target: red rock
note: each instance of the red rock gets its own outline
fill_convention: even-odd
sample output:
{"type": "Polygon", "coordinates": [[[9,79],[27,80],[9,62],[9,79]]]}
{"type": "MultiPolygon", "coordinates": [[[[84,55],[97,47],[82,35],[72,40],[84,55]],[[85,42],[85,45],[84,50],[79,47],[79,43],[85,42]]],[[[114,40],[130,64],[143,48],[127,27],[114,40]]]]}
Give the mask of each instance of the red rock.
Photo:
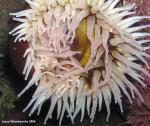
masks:
{"type": "MultiPolygon", "coordinates": [[[[12,63],[12,64],[16,70],[17,70],[20,75],[22,75],[23,70],[26,62],[26,56],[25,58],[23,57],[24,53],[28,47],[28,42],[25,42],[21,41],[23,42],[18,42],[14,43],[13,40],[13,38],[9,43],[9,51],[10,59],[12,63]]],[[[33,67],[29,75],[29,80],[32,76],[34,71],[34,69],[33,67]]]]}

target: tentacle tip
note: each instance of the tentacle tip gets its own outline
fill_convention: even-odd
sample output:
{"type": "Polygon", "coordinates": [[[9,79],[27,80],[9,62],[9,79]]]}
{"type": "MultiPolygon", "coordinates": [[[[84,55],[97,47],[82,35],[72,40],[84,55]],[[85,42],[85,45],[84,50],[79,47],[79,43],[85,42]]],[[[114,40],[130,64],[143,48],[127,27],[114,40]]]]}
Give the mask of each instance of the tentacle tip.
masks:
{"type": "Polygon", "coordinates": [[[143,88],[146,89],[147,87],[147,85],[143,85],[143,88]]]}
{"type": "Polygon", "coordinates": [[[22,93],[21,93],[16,96],[19,98],[22,96],[22,93]]]}
{"type": "Polygon", "coordinates": [[[80,121],[82,124],[83,119],[81,119],[80,121]]]}
{"type": "Polygon", "coordinates": [[[93,119],[92,118],[90,122],[93,123],[93,119]]]}
{"type": "Polygon", "coordinates": [[[23,110],[21,111],[24,112],[27,110],[25,109],[23,110]]]}
{"type": "Polygon", "coordinates": [[[10,17],[12,14],[13,13],[9,13],[10,17]]]}
{"type": "Polygon", "coordinates": [[[47,124],[47,120],[45,120],[44,123],[45,126],[47,124]]]}
{"type": "Polygon", "coordinates": [[[11,32],[7,33],[10,35],[13,33],[11,32]]]}
{"type": "Polygon", "coordinates": [[[107,116],[106,121],[107,124],[109,121],[109,116],[107,116]]]}
{"type": "Polygon", "coordinates": [[[38,112],[37,115],[38,117],[40,114],[40,112],[38,112]]]}
{"type": "Polygon", "coordinates": [[[141,97],[141,102],[144,103],[144,99],[142,98],[141,97]]]}
{"type": "MultiPolygon", "coordinates": [[[[72,125],[75,125],[75,123],[72,119],[72,125]]],[[[81,122],[82,122],[82,121],[81,120],[81,122]]]]}
{"type": "Polygon", "coordinates": [[[32,114],[31,113],[27,116],[31,117],[32,114]]]}

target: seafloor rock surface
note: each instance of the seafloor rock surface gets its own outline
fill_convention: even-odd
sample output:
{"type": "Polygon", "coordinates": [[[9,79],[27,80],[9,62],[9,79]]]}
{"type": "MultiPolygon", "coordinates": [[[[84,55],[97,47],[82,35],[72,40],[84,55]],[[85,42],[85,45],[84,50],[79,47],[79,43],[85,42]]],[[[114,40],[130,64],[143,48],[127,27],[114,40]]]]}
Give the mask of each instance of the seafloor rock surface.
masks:
{"type": "MultiPolygon", "coordinates": [[[[147,87],[145,89],[141,89],[140,87],[138,88],[140,91],[144,99],[144,103],[139,103],[139,102],[135,100],[134,103],[135,104],[130,104],[126,105],[129,107],[127,107],[128,111],[127,117],[127,121],[120,126],[150,126],[150,79],[145,77],[145,84],[147,84],[147,87]]],[[[136,15],[146,15],[150,16],[150,0],[124,0],[124,4],[130,3],[132,4],[133,2],[136,3],[136,15]]],[[[149,25],[150,21],[150,20],[145,20],[141,22],[144,23],[148,23],[149,25]]],[[[147,59],[147,60],[149,63],[150,65],[150,59],[147,59]]],[[[149,31],[150,33],[150,29],[146,29],[149,31]]],[[[150,52],[148,49],[148,53],[150,54],[150,52]]],[[[149,72],[150,74],[150,70],[148,70],[149,72]]],[[[148,44],[147,46],[149,46],[148,44]]]]}
{"type": "MultiPolygon", "coordinates": [[[[13,88],[13,84],[15,83],[17,79],[17,75],[13,69],[12,68],[9,61],[8,54],[8,33],[9,29],[8,24],[10,18],[9,13],[9,12],[14,11],[23,7],[24,4],[25,3],[18,0],[0,0],[0,121],[5,120],[7,120],[11,112],[15,111],[15,102],[17,101],[16,97],[15,88],[13,88]]],[[[0,126],[3,126],[2,122],[0,122],[0,126]]],[[[19,85],[19,80],[18,83],[19,85]]]]}
{"type": "MultiPolygon", "coordinates": [[[[30,119],[27,115],[27,113],[23,113],[22,110],[28,102],[30,99],[30,95],[31,97],[32,90],[27,93],[20,98],[21,99],[16,99],[16,96],[19,91],[25,86],[26,82],[24,82],[22,78],[16,71],[12,66],[9,59],[8,46],[9,41],[8,32],[10,28],[8,24],[11,23],[9,13],[18,11],[25,7],[25,3],[21,0],[0,0],[0,121],[5,120],[19,120],[23,121],[25,120],[30,121],[28,120],[33,120],[32,125],[35,126],[39,126],[43,125],[43,121],[45,117],[43,117],[44,114],[40,116],[41,117],[34,117],[34,114],[30,119]],[[36,123],[33,121],[36,120],[36,123]]],[[[148,85],[148,88],[142,91],[143,96],[145,100],[144,104],[140,104],[136,100],[134,104],[130,105],[126,102],[124,106],[128,106],[129,107],[125,108],[125,113],[121,115],[118,109],[118,106],[112,105],[112,110],[111,114],[110,121],[107,126],[116,126],[120,125],[127,126],[149,126],[150,122],[150,88],[150,79],[146,79],[145,81],[148,85]],[[126,122],[122,122],[126,120],[126,122]]],[[[79,120],[80,116],[77,118],[77,122],[76,125],[79,126],[104,126],[106,125],[105,120],[106,116],[106,112],[105,107],[104,109],[101,113],[97,113],[95,118],[94,123],[90,124],[90,120],[85,117],[82,123],[82,125],[79,120]]],[[[150,0],[124,0],[125,4],[129,2],[136,2],[137,6],[136,4],[137,15],[150,15],[150,0]]],[[[66,118],[63,122],[63,126],[71,126],[71,123],[66,118]]],[[[53,126],[55,126],[57,121],[55,120],[51,120],[48,125],[53,126]]],[[[11,124],[2,124],[2,122],[0,122],[0,126],[7,125],[9,126],[11,124]]],[[[20,126],[27,125],[25,124],[15,124],[15,126],[19,125],[20,126]]],[[[145,22],[149,22],[148,20],[145,22]]],[[[43,112],[44,113],[44,109],[43,112]]]]}

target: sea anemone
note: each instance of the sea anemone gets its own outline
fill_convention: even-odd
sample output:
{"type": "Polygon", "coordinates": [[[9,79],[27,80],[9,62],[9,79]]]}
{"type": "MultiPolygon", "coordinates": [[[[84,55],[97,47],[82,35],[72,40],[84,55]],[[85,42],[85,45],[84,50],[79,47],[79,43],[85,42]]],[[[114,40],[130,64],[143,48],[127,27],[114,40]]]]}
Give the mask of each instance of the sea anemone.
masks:
{"type": "Polygon", "coordinates": [[[45,101],[50,100],[50,107],[44,123],[46,123],[49,118],[51,118],[55,107],[57,110],[57,119],[59,119],[59,124],[60,126],[66,111],[73,124],[78,113],[81,113],[81,122],[82,122],[86,109],[92,123],[97,110],[101,111],[103,101],[106,106],[107,112],[107,116],[106,120],[108,121],[110,114],[110,104],[113,99],[119,105],[121,112],[123,112],[122,101],[122,95],[124,94],[132,104],[132,98],[138,97],[142,101],[144,101],[139,91],[134,83],[135,80],[144,87],[146,86],[143,81],[145,79],[138,73],[143,72],[148,77],[150,77],[149,73],[141,66],[145,64],[149,69],[149,65],[144,58],[150,57],[144,50],[150,49],[143,44],[150,42],[150,40],[144,38],[150,34],[141,30],[150,27],[150,24],[139,26],[139,21],[141,20],[150,18],[149,16],[133,16],[134,12],[134,5],[125,5],[123,6],[119,4],[120,0],[25,0],[29,5],[28,9],[18,12],[9,14],[15,17],[12,19],[21,23],[9,33],[17,38],[13,42],[27,42],[29,47],[26,50],[23,56],[26,60],[23,72],[25,76],[25,80],[28,80],[30,72],[34,68],[33,74],[27,85],[19,95],[19,97],[29,89],[33,85],[38,86],[31,100],[27,106],[23,111],[25,111],[33,104],[34,104],[29,114],[32,115],[37,109],[37,115],[39,115],[43,104],[45,101]]]}

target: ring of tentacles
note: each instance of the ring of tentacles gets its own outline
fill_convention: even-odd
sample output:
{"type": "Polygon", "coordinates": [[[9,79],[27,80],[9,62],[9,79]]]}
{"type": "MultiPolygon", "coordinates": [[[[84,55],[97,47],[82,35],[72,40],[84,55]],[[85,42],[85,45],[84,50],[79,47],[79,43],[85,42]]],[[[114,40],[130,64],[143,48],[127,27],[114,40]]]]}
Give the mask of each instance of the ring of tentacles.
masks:
{"type": "Polygon", "coordinates": [[[121,112],[123,112],[122,103],[122,95],[126,96],[132,104],[132,98],[138,97],[142,101],[144,100],[136,86],[128,77],[132,78],[137,84],[141,84],[144,88],[146,86],[143,81],[144,78],[138,73],[142,72],[149,77],[150,76],[146,70],[142,66],[144,63],[149,69],[149,65],[146,61],[145,58],[150,56],[144,51],[150,48],[143,45],[149,42],[149,40],[144,38],[150,35],[149,33],[141,31],[141,30],[150,26],[149,24],[143,25],[138,24],[139,21],[150,17],[146,16],[132,16],[134,13],[134,5],[117,5],[121,0],[25,0],[29,5],[28,9],[18,12],[9,14],[14,17],[13,20],[21,23],[9,33],[16,37],[14,42],[20,42],[24,41],[28,43],[29,46],[26,50],[23,56],[26,60],[23,72],[25,76],[25,80],[27,80],[33,67],[35,70],[28,84],[19,95],[20,96],[32,86],[36,84],[37,88],[31,100],[27,106],[23,111],[26,111],[33,103],[33,106],[29,114],[30,115],[37,110],[37,114],[40,114],[42,106],[45,101],[50,100],[50,106],[44,123],[46,123],[49,118],[52,118],[54,108],[57,108],[57,119],[59,119],[60,126],[66,111],[73,124],[75,118],[78,113],[81,113],[81,121],[82,121],[86,110],[92,122],[94,118],[96,111],[101,111],[103,101],[105,103],[107,111],[107,121],[110,114],[110,104],[112,99],[119,105],[121,112]]]}

